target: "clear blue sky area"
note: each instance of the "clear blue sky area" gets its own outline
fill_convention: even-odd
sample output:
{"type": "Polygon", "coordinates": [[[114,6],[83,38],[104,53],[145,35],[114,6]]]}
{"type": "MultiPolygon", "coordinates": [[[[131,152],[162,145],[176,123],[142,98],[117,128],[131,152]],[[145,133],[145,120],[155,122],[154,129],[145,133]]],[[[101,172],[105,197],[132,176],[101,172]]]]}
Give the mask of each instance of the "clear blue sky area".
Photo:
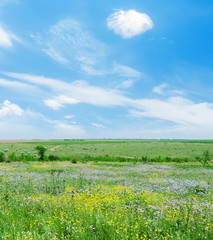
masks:
{"type": "Polygon", "coordinates": [[[132,0],[103,1],[93,0],[62,0],[58,1],[46,0],[0,0],[0,139],[35,139],[98,138],[212,138],[213,132],[213,2],[209,0],[204,1],[132,0]]]}

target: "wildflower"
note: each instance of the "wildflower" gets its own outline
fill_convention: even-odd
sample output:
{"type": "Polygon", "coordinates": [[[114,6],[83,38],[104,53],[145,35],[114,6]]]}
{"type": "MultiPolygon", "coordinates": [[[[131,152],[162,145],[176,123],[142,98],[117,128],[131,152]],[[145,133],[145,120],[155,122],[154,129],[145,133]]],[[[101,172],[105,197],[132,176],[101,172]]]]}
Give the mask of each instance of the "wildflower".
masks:
{"type": "Polygon", "coordinates": [[[51,172],[51,176],[53,173],[54,172],[51,172]]]}
{"type": "Polygon", "coordinates": [[[58,173],[57,175],[59,176],[61,174],[58,173]]]}
{"type": "Polygon", "coordinates": [[[42,226],[43,225],[40,221],[39,225],[42,226]]]}
{"type": "Polygon", "coordinates": [[[194,197],[192,197],[192,200],[194,200],[194,197]]]}
{"type": "Polygon", "coordinates": [[[22,177],[22,175],[19,176],[22,177]]]}

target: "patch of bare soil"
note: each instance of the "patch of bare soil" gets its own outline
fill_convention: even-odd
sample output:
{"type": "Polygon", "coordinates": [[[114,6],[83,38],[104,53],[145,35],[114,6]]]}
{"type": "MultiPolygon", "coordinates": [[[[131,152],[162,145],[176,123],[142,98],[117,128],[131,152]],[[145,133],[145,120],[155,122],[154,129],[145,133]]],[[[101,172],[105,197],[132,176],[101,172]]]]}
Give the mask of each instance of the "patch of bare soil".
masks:
{"type": "Polygon", "coordinates": [[[58,145],[50,149],[50,151],[53,151],[58,148],[62,146],[63,145],[58,145]]]}

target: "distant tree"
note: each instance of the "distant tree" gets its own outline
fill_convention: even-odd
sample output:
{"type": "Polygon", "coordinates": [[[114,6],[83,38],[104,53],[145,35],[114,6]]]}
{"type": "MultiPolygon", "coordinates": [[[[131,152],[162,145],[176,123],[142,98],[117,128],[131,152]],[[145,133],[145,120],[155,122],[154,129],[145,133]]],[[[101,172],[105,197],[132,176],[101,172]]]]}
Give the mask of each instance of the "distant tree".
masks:
{"type": "Polygon", "coordinates": [[[42,162],[44,159],[45,151],[46,153],[47,149],[41,145],[39,145],[35,147],[35,150],[38,152],[39,158],[42,162]]]}
{"type": "Polygon", "coordinates": [[[203,166],[207,165],[205,164],[209,162],[207,161],[210,161],[211,157],[210,152],[207,150],[206,149],[203,153],[203,159],[202,157],[203,166]]]}

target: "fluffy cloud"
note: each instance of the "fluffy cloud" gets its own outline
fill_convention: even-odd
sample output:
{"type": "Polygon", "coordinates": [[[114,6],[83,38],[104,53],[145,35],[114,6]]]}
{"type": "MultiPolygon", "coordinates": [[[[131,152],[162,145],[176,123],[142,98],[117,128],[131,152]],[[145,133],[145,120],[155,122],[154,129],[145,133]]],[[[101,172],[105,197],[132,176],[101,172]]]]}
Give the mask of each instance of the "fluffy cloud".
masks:
{"type": "Polygon", "coordinates": [[[151,19],[148,15],[144,13],[140,13],[134,10],[130,10],[126,11],[122,10],[117,10],[117,11],[110,15],[108,19],[107,20],[107,25],[109,29],[113,30],[116,34],[120,35],[124,38],[131,38],[141,34],[153,28],[153,23],[151,19]]]}
{"type": "Polygon", "coordinates": [[[22,115],[23,111],[18,105],[14,104],[7,100],[5,100],[2,105],[2,108],[0,110],[0,117],[3,117],[9,115],[15,115],[19,116],[22,115]]]}

